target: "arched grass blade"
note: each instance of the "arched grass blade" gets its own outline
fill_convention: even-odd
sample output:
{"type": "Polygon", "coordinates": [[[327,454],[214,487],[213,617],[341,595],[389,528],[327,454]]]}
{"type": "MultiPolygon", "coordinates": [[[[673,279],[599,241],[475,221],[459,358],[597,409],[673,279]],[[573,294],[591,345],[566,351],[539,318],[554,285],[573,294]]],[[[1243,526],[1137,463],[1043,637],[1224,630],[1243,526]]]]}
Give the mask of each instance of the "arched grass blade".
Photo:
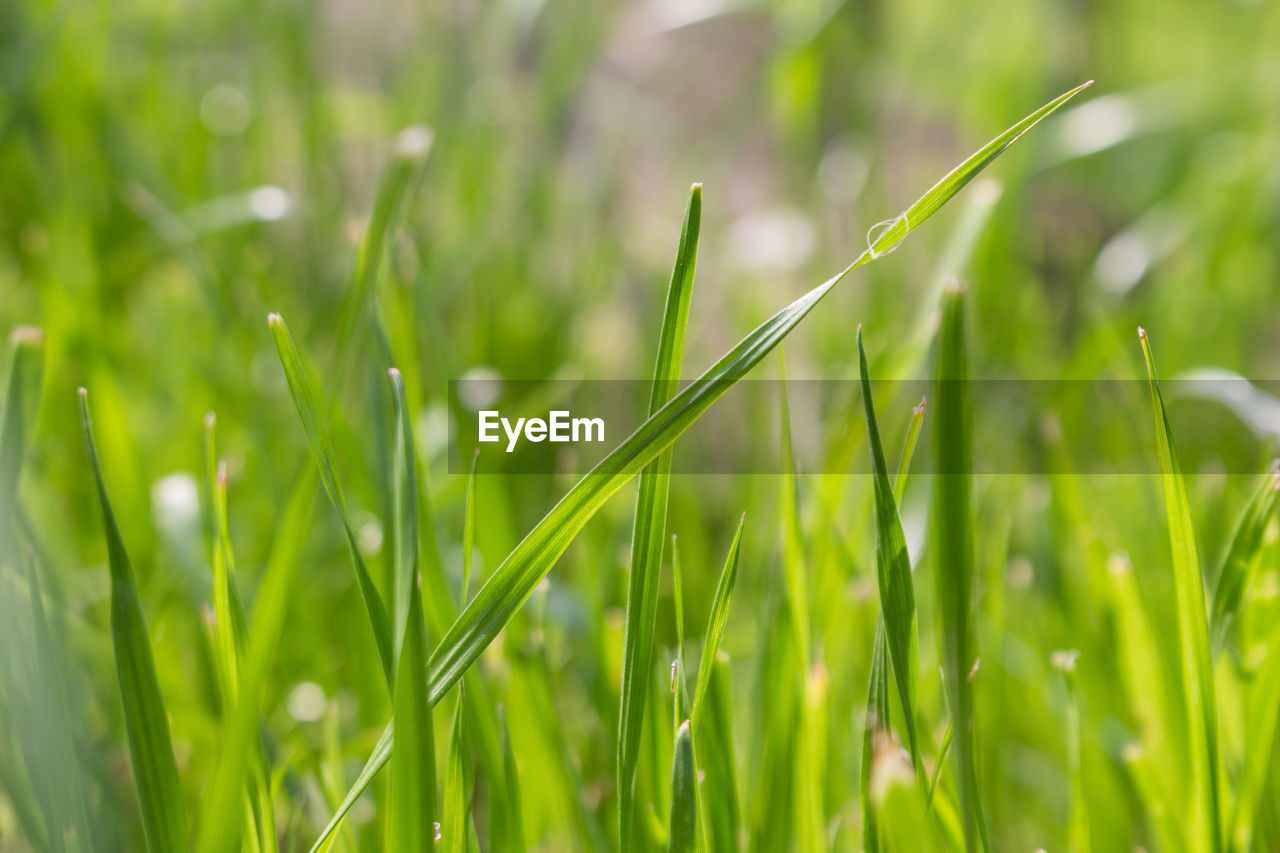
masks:
{"type": "Polygon", "coordinates": [[[1213,599],[1211,625],[1214,656],[1220,653],[1228,638],[1233,620],[1238,613],[1258,562],[1264,535],[1269,521],[1280,501],[1280,473],[1277,469],[1277,463],[1273,463],[1272,469],[1254,492],[1237,525],[1219,572],[1213,599]]]}
{"type": "Polygon", "coordinates": [[[158,684],[148,633],[134,576],[107,492],[92,431],[85,389],[81,388],[79,394],[81,419],[99,499],[108,549],[108,559],[111,578],[111,619],[118,680],[148,850],[152,853],[177,853],[188,849],[187,824],[177,769],[171,742],[168,718],[158,684]]]}
{"type": "Polygon", "coordinates": [[[954,775],[960,800],[966,850],[989,849],[979,796],[974,740],[972,686],[968,678],[976,658],[972,630],[972,593],[975,560],[972,521],[973,426],[967,387],[968,380],[965,323],[965,288],[954,283],[944,292],[934,395],[936,476],[934,484],[933,535],[936,593],[939,610],[940,657],[947,699],[952,714],[954,775]]]}
{"type": "MultiPolygon", "coordinates": [[[[624,847],[629,844],[635,817],[635,780],[652,658],[662,554],[664,542],[672,452],[667,448],[641,472],[635,512],[627,595],[618,730],[617,779],[619,798],[620,839],[624,847]]],[[[684,343],[695,270],[701,218],[701,184],[695,184],[691,189],[666,300],[648,412],[651,416],[674,396],[682,367],[684,343]]]]}
{"type": "Polygon", "coordinates": [[[282,317],[278,314],[271,314],[268,319],[272,337],[311,450],[327,493],[340,517],[356,576],[366,608],[385,677],[391,684],[393,654],[391,629],[384,605],[361,555],[342,491],[337,478],[335,456],[330,436],[316,403],[317,398],[300,354],[282,317]]]}
{"type": "Polygon", "coordinates": [[[1159,385],[1148,336],[1144,330],[1138,329],[1147,368],[1162,476],[1173,565],[1173,578],[1177,608],[1178,644],[1189,734],[1188,754],[1192,785],[1190,811],[1187,817],[1188,837],[1194,847],[1207,851],[1222,850],[1220,807],[1218,788],[1218,741],[1215,695],[1204,590],[1188,501],[1159,385]]]}
{"type": "Polygon", "coordinates": [[[394,559],[396,630],[396,674],[393,686],[393,715],[399,734],[392,756],[389,784],[387,846],[389,850],[427,850],[433,845],[436,797],[434,731],[427,682],[423,676],[429,655],[425,618],[420,597],[417,474],[413,437],[403,379],[393,367],[389,372],[392,385],[396,416],[393,462],[394,559]]]}
{"type": "Polygon", "coordinates": [[[673,758],[671,784],[671,804],[668,853],[694,853],[697,841],[697,808],[696,785],[692,735],[689,720],[680,725],[676,735],[673,758]]]}
{"type": "MultiPolygon", "coordinates": [[[[663,452],[717,401],[771,352],[837,284],[856,269],[882,254],[905,236],[904,223],[910,221],[912,230],[923,223],[1008,146],[1090,84],[1086,83],[1050,101],[986,144],[930,189],[845,269],[791,303],[746,336],[700,376],[676,394],[584,476],[525,537],[491,575],[438,644],[431,660],[431,695],[433,704],[439,701],[488,646],[559,559],[591,517],[616,492],[663,452]]],[[[335,826],[385,761],[389,750],[374,753],[331,824],[335,826]]]]}
{"type": "Polygon", "coordinates": [[[690,720],[695,733],[700,719],[702,706],[707,694],[727,622],[738,569],[741,543],[745,522],[745,512],[741,518],[733,539],[715,592],[700,660],[690,720]]]}
{"type": "MultiPolygon", "coordinates": [[[[873,471],[876,541],[876,570],[885,638],[894,680],[904,713],[904,726],[913,766],[923,784],[923,769],[916,732],[918,651],[917,618],[910,560],[889,477],[873,403],[862,330],[859,326],[857,337],[860,376],[873,471]]],[[[909,435],[908,442],[914,442],[914,437],[909,435]]]]}

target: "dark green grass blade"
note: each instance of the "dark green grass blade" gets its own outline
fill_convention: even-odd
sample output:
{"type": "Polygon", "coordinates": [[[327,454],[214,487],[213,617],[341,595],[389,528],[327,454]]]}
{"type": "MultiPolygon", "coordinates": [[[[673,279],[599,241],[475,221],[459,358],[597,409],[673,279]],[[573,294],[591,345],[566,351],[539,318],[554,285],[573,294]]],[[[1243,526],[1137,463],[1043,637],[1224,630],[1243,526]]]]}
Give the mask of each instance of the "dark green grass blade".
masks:
{"type": "Polygon", "coordinates": [[[445,853],[468,853],[470,841],[470,815],[472,788],[472,761],[466,719],[467,715],[464,703],[460,694],[454,718],[448,758],[448,766],[441,823],[441,843],[445,853]]]}
{"type": "Polygon", "coordinates": [[[504,711],[500,706],[498,710],[499,724],[502,732],[503,764],[502,797],[492,797],[489,828],[492,853],[523,853],[527,849],[524,838],[520,788],[517,766],[504,711]]]}
{"type": "Polygon", "coordinates": [[[1213,597],[1211,625],[1214,655],[1220,653],[1228,638],[1232,623],[1239,611],[1256,568],[1267,525],[1280,500],[1280,475],[1274,463],[1272,469],[1257,488],[1238,522],[1218,575],[1213,597]]]}
{"type": "MultiPolygon", "coordinates": [[[[752,331],[703,374],[680,391],[572,487],[554,508],[531,530],[487,580],[437,646],[431,661],[431,696],[434,705],[457,682],[549,572],[587,522],[616,491],[647,466],[780,343],[801,320],[849,273],[889,250],[905,234],[903,221],[910,220],[912,230],[924,222],[1002,151],[1090,83],[1059,96],[1005,131],[957,167],[910,207],[894,226],[882,233],[863,254],[837,275],[800,297],[752,331]]],[[[373,775],[364,771],[325,833],[336,827],[373,775]]],[[[373,773],[384,764],[389,751],[375,750],[365,768],[373,773]]]]}
{"type": "MultiPolygon", "coordinates": [[[[626,607],[618,730],[617,777],[621,844],[625,847],[630,843],[635,814],[635,780],[652,658],[662,554],[664,542],[672,451],[666,448],[641,474],[635,511],[626,607]]],[[[667,296],[648,414],[652,415],[674,396],[681,371],[686,327],[694,277],[701,216],[701,185],[695,184],[691,189],[667,296]]]]}
{"type": "Polygon", "coordinates": [[[697,842],[697,808],[696,785],[692,735],[689,720],[680,725],[676,735],[672,766],[671,789],[671,804],[668,853],[693,853],[697,842]]]}
{"type": "Polygon", "coordinates": [[[711,671],[701,708],[705,718],[697,736],[695,747],[698,768],[706,774],[700,786],[699,805],[706,848],[711,853],[731,853],[738,850],[740,812],[735,757],[730,669],[727,655],[720,653],[710,662],[711,671]]]}
{"type": "Polygon", "coordinates": [[[327,493],[341,519],[351,558],[373,632],[383,670],[389,685],[392,680],[393,649],[391,628],[384,605],[361,555],[354,530],[347,511],[344,497],[337,478],[335,456],[329,434],[316,403],[317,398],[302,359],[283,319],[279,314],[271,314],[268,320],[275,346],[311,450],[327,493]]]}
{"type": "Polygon", "coordinates": [[[933,513],[936,594],[939,610],[940,661],[954,729],[952,752],[967,851],[976,850],[981,838],[985,849],[985,827],[979,797],[973,727],[973,700],[969,675],[976,658],[971,626],[975,555],[972,527],[972,481],[973,427],[966,382],[968,377],[965,324],[965,290],[953,284],[944,292],[934,397],[936,470],[933,513]]]}
{"type": "Polygon", "coordinates": [[[81,420],[98,493],[107,543],[111,582],[112,632],[119,686],[124,709],[126,727],[148,849],[154,853],[188,850],[187,823],[170,736],[169,723],[156,675],[149,638],[134,576],[110,503],[93,437],[86,392],[82,387],[79,393],[81,420]]]}
{"type": "Polygon", "coordinates": [[[419,590],[417,469],[412,430],[403,380],[394,367],[390,372],[396,413],[394,453],[394,560],[396,627],[396,675],[393,687],[393,715],[399,734],[392,756],[389,783],[387,844],[389,850],[426,850],[433,845],[436,796],[434,738],[431,705],[424,673],[429,653],[425,620],[419,590]]]}
{"type": "Polygon", "coordinates": [[[897,690],[902,705],[907,742],[913,764],[923,781],[923,769],[916,732],[918,655],[917,618],[910,560],[889,477],[873,403],[861,327],[857,335],[860,375],[872,463],[875,510],[877,579],[886,644],[897,690]]]}
{"type": "Polygon", "coordinates": [[[738,569],[741,542],[745,524],[744,512],[733,539],[715,593],[699,665],[698,674],[690,718],[693,729],[697,730],[701,714],[701,709],[707,693],[727,622],[738,569]]]}
{"type": "Polygon", "coordinates": [[[1218,738],[1215,695],[1204,590],[1189,507],[1147,334],[1139,328],[1139,335],[1147,367],[1161,468],[1173,565],[1173,578],[1177,602],[1178,643],[1189,733],[1188,753],[1191,776],[1191,811],[1187,818],[1188,836],[1193,847],[1207,851],[1219,851],[1222,845],[1218,778],[1218,738]]]}

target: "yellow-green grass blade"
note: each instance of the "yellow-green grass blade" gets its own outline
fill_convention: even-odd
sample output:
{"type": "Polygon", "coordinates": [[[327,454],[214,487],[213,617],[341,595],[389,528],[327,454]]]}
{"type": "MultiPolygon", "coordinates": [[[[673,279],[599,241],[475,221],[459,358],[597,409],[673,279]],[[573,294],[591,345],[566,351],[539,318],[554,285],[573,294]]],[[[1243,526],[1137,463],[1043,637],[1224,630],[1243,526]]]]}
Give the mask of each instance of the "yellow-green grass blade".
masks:
{"type": "MultiPolygon", "coordinates": [[[[458,681],[553,567],[584,526],[614,493],[652,462],[721,397],[770,353],[837,284],[859,267],[879,257],[905,236],[904,221],[910,221],[912,230],[923,223],[1008,146],[1090,84],[1086,83],[1050,101],[990,141],[932,187],[845,269],[791,303],[746,336],[698,378],[688,384],[587,473],[525,537],[491,575],[437,645],[431,661],[431,697],[434,705],[458,681]]],[[[331,833],[390,753],[377,748],[325,832],[331,833]]],[[[378,743],[389,743],[389,734],[378,743]]]]}
{"type": "Polygon", "coordinates": [[[676,659],[673,664],[672,679],[672,691],[675,696],[674,708],[673,727],[678,728],[680,721],[688,718],[686,665],[684,653],[685,645],[685,627],[683,597],[683,570],[677,538],[674,534],[671,538],[672,560],[672,580],[673,600],[677,637],[676,659]]]}
{"type": "Polygon", "coordinates": [[[934,565],[939,621],[940,657],[948,705],[952,714],[954,775],[960,801],[966,850],[989,849],[979,797],[973,725],[973,697],[969,674],[977,658],[972,629],[972,592],[975,562],[972,517],[973,427],[967,385],[968,380],[965,323],[965,289],[953,283],[944,293],[934,389],[936,478],[934,483],[933,536],[934,565]]]}
{"type": "Polygon", "coordinates": [[[693,741],[690,724],[688,720],[680,724],[676,735],[672,765],[671,788],[671,802],[668,853],[693,853],[697,843],[697,812],[696,775],[694,763],[693,741]]]}
{"type": "Polygon", "coordinates": [[[1173,577],[1177,609],[1178,645],[1188,725],[1188,757],[1191,780],[1191,801],[1187,817],[1188,836],[1192,847],[1207,851],[1218,851],[1222,847],[1218,773],[1218,740],[1216,704],[1204,590],[1189,506],[1170,427],[1160,390],[1148,335],[1140,328],[1139,335],[1148,372],[1173,564],[1173,577]]]}
{"type": "Polygon", "coordinates": [[[445,853],[466,853],[470,848],[470,814],[473,778],[471,750],[466,722],[467,715],[465,705],[460,694],[455,712],[449,749],[441,826],[441,843],[445,853]]]}
{"type": "Polygon", "coordinates": [[[1068,849],[1076,853],[1089,853],[1091,845],[1088,802],[1086,794],[1087,786],[1083,768],[1081,708],[1081,699],[1077,666],[1079,654],[1076,650],[1058,650],[1051,655],[1051,663],[1062,673],[1065,691],[1065,729],[1066,763],[1071,784],[1071,808],[1068,826],[1068,849]]]}
{"type": "Polygon", "coordinates": [[[517,765],[504,710],[500,706],[498,710],[499,724],[502,736],[503,760],[502,796],[492,798],[489,824],[490,848],[495,853],[523,853],[527,849],[524,838],[520,789],[517,765]]]}
{"type": "Polygon", "coordinates": [[[473,458],[467,484],[464,514],[464,525],[462,546],[463,552],[463,568],[461,601],[464,608],[469,598],[470,585],[475,535],[476,491],[476,470],[479,454],[478,449],[473,458]]]}
{"type": "Polygon", "coordinates": [[[704,774],[699,786],[699,805],[705,848],[710,853],[735,853],[738,849],[740,814],[735,757],[730,670],[727,654],[719,651],[714,659],[702,662],[702,667],[709,667],[711,672],[704,689],[703,704],[696,705],[705,716],[705,721],[696,735],[695,748],[696,767],[704,774]]]}
{"type": "MultiPolygon", "coordinates": [[[[857,337],[860,375],[872,463],[876,537],[876,571],[886,647],[889,655],[893,677],[902,707],[907,741],[913,766],[923,782],[923,770],[916,730],[918,653],[917,620],[912,572],[906,542],[890,482],[873,401],[862,331],[859,326],[857,337]]],[[[914,442],[914,437],[909,435],[908,442],[914,442]]]]}
{"type": "Polygon", "coordinates": [[[259,735],[259,708],[263,688],[284,629],[288,607],[295,595],[297,573],[316,493],[316,474],[314,465],[305,464],[296,477],[274,540],[257,594],[247,636],[248,640],[236,703],[223,720],[221,751],[213,780],[206,798],[207,805],[196,850],[200,853],[219,853],[237,849],[239,823],[236,819],[249,756],[259,735]]]}
{"type": "Polygon", "coordinates": [[[927,405],[926,399],[922,398],[921,402],[913,408],[912,415],[899,459],[899,465],[894,484],[893,495],[895,502],[900,504],[904,495],[911,463],[922,427],[927,405]]]}
{"type": "Polygon", "coordinates": [[[738,571],[741,542],[745,524],[745,512],[741,518],[730,547],[714,596],[699,664],[696,687],[693,699],[690,719],[692,728],[697,732],[702,708],[711,680],[717,657],[728,620],[729,611],[738,571]]]}
{"type": "Polygon", "coordinates": [[[1277,731],[1280,726],[1280,671],[1280,636],[1274,638],[1251,686],[1246,714],[1245,742],[1249,746],[1235,787],[1236,805],[1230,825],[1232,850],[1249,850],[1255,830],[1255,818],[1269,808],[1268,793],[1268,777],[1274,774],[1274,755],[1277,731]]]}
{"type": "Polygon", "coordinates": [[[385,607],[361,555],[336,472],[336,456],[329,433],[316,402],[317,398],[301,356],[283,319],[279,314],[271,314],[268,319],[271,332],[285,376],[325,489],[339,515],[378,651],[381,665],[389,686],[392,682],[393,660],[392,635],[385,607]]]}
{"type": "Polygon", "coordinates": [[[1273,462],[1272,469],[1256,489],[1239,520],[1219,571],[1215,587],[1210,621],[1214,655],[1220,653],[1228,638],[1232,623],[1240,609],[1257,565],[1267,526],[1280,500],[1280,473],[1273,462]]]}
{"type": "MultiPolygon", "coordinates": [[[[641,473],[636,503],[626,603],[618,729],[617,773],[620,843],[625,847],[630,844],[635,822],[635,781],[650,672],[653,665],[653,641],[665,531],[672,452],[666,448],[641,473]]],[[[673,397],[680,376],[701,222],[701,184],[691,188],[667,295],[650,398],[649,415],[653,415],[673,397]]]]}
{"type": "Polygon", "coordinates": [[[420,596],[418,560],[419,555],[417,473],[412,428],[402,376],[392,367],[390,374],[396,411],[393,486],[396,636],[396,674],[393,686],[393,715],[399,735],[392,753],[389,786],[387,844],[388,850],[426,850],[433,845],[436,797],[434,735],[427,681],[423,676],[429,653],[425,620],[420,596]]]}
{"type": "Polygon", "coordinates": [[[187,822],[170,735],[169,722],[157,679],[150,641],[132,568],[111,506],[94,440],[85,389],[81,388],[79,394],[81,419],[99,499],[107,544],[111,586],[111,621],[118,680],[147,847],[151,853],[185,852],[188,848],[187,822]]]}

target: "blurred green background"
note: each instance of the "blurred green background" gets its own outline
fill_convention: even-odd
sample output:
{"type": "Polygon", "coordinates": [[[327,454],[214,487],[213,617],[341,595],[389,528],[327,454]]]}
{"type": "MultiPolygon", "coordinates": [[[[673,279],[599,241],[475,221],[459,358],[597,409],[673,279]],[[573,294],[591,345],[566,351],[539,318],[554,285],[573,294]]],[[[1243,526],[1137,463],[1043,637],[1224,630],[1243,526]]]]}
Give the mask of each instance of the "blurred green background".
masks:
{"type": "MultiPolygon", "coordinates": [[[[279,1],[11,2],[0,4],[0,328],[38,324],[48,340],[43,400],[21,487],[22,537],[37,550],[81,730],[77,732],[107,849],[141,849],[107,627],[109,578],[73,389],[89,387],[109,486],[139,578],[193,826],[218,753],[217,691],[208,649],[209,570],[201,474],[203,416],[216,411],[242,586],[250,603],[305,444],[264,320],[279,310],[316,365],[331,364],[358,245],[397,132],[427,124],[435,144],[390,245],[381,296],[410,388],[445,570],[458,580],[465,478],[448,468],[448,380],[460,377],[646,379],[651,373],[665,290],[689,183],[705,183],[702,239],[685,362],[691,377],[764,318],[859,255],[875,223],[893,216],[968,153],[1049,98],[1091,77],[1097,86],[1023,141],[897,252],[854,274],[786,343],[791,378],[854,377],[853,329],[862,322],[877,377],[924,377],[939,273],[969,281],[973,375],[984,378],[1143,378],[1135,326],[1148,328],[1163,375],[1209,365],[1272,380],[1280,348],[1280,6],[1260,0],[1145,0],[802,2],[279,1]]],[[[1089,827],[1097,849],[1160,848],[1160,815],[1132,772],[1144,691],[1128,689],[1119,571],[1129,564],[1157,646],[1142,646],[1174,685],[1172,585],[1160,485],[1154,477],[1072,477],[988,477],[978,483],[978,731],[984,800],[999,850],[1065,849],[1072,814],[1065,686],[1050,654],[1077,648],[1089,827]]],[[[513,728],[530,846],[557,851],[615,844],[614,742],[633,487],[609,503],[480,665],[513,728]]],[[[278,805],[286,849],[305,849],[364,760],[390,709],[333,510],[319,502],[264,711],[285,776],[278,805]]],[[[667,530],[680,535],[690,625],[701,627],[737,516],[748,511],[741,577],[724,646],[732,657],[743,824],[760,850],[786,837],[788,779],[774,778],[758,753],[770,626],[781,597],[781,531],[773,476],[676,477],[667,530]]],[[[833,847],[859,849],[858,752],[876,606],[868,480],[834,472],[800,480],[818,665],[826,679],[823,813],[833,847]]],[[[384,577],[389,415],[380,342],[360,330],[353,371],[323,371],[346,488],[370,565],[384,577]]],[[[562,475],[479,479],[476,573],[489,572],[574,480],[562,475]]],[[[1278,588],[1272,542],[1219,690],[1228,774],[1249,747],[1241,716],[1251,672],[1266,655],[1278,588]]],[[[1210,578],[1252,484],[1207,454],[1188,467],[1201,557],[1210,578]]],[[[29,850],[22,817],[17,732],[1,723],[0,849],[29,850]]],[[[929,582],[921,581],[922,705],[942,724],[929,582]]],[[[378,795],[363,800],[340,844],[376,849],[380,823],[378,795]]],[[[663,574],[655,680],[675,655],[670,573],[663,574]]],[[[1280,781],[1272,774],[1254,845],[1280,845],[1280,781]]],[[[862,425],[854,397],[848,420],[797,433],[796,443],[821,446],[862,425]]],[[[903,510],[908,533],[924,529],[928,487],[912,484],[903,510]]],[[[1244,449],[1263,471],[1272,437],[1244,433],[1244,449]]],[[[646,773],[666,779],[669,745],[644,758],[646,773]]],[[[1064,433],[1091,429],[1093,412],[1063,412],[1064,433]]],[[[884,416],[893,449],[912,401],[884,416]]],[[[777,444],[776,414],[759,421],[759,442],[777,444]]],[[[1131,426],[1153,447],[1149,418],[1131,426]]],[[[661,789],[642,794],[665,817],[661,789]]],[[[756,375],[777,378],[776,357],[756,375]]]]}

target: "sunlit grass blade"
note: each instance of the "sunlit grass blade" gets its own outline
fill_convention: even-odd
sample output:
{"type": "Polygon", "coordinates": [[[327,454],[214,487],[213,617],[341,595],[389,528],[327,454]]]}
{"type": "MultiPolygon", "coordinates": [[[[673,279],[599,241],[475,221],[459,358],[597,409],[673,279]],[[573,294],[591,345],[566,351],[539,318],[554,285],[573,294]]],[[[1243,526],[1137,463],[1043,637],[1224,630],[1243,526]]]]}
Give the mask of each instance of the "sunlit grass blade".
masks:
{"type": "Polygon", "coordinates": [[[671,789],[671,804],[668,853],[693,853],[697,843],[697,798],[692,735],[689,720],[680,725],[676,735],[672,766],[671,789]]]}
{"type": "Polygon", "coordinates": [[[1218,784],[1218,740],[1216,704],[1204,590],[1188,501],[1159,385],[1148,335],[1140,328],[1139,335],[1147,368],[1155,423],[1173,564],[1173,579],[1177,602],[1178,645],[1190,741],[1187,746],[1191,780],[1191,804],[1187,817],[1188,837],[1194,847],[1208,851],[1221,850],[1221,823],[1218,784]]]}
{"type": "Polygon", "coordinates": [[[1274,462],[1272,468],[1255,491],[1238,522],[1218,575],[1213,597],[1211,625],[1214,654],[1220,653],[1229,635],[1232,622],[1239,611],[1255,570],[1268,523],[1280,501],[1280,475],[1274,462]]]}
{"type": "Polygon", "coordinates": [[[520,786],[514,751],[504,712],[500,706],[498,713],[502,735],[503,757],[504,761],[502,785],[502,796],[492,798],[489,825],[491,849],[496,853],[523,853],[527,849],[524,838],[520,786]]]}
{"type": "Polygon", "coordinates": [[[93,435],[87,400],[87,392],[82,388],[79,393],[81,419],[99,499],[108,549],[108,559],[111,578],[111,619],[119,688],[123,704],[126,727],[148,849],[152,853],[188,850],[187,824],[181,789],[170,736],[169,722],[158,683],[148,633],[134,576],[107,492],[93,435]]]}
{"type": "Polygon", "coordinates": [[[392,681],[393,663],[392,634],[385,607],[361,555],[356,536],[336,473],[336,458],[329,433],[316,402],[317,398],[300,354],[280,314],[271,314],[268,319],[272,337],[321,479],[342,523],[350,555],[373,632],[383,671],[389,685],[392,681]]]}
{"type": "Polygon", "coordinates": [[[709,667],[711,671],[702,695],[702,703],[695,706],[706,716],[696,738],[695,749],[696,767],[704,774],[699,786],[699,806],[706,850],[712,853],[729,853],[738,851],[740,811],[734,741],[732,696],[728,655],[719,651],[713,660],[703,660],[702,667],[709,667]]]}
{"type": "MultiPolygon", "coordinates": [[[[619,841],[625,848],[630,842],[635,816],[635,779],[653,652],[653,640],[665,530],[672,452],[665,448],[641,473],[634,517],[623,646],[622,677],[618,727],[617,780],[619,795],[619,841]]],[[[691,188],[667,295],[650,397],[649,414],[653,415],[674,396],[682,367],[684,343],[694,278],[701,217],[701,184],[696,184],[691,188]]]]}
{"type": "Polygon", "coordinates": [[[316,492],[315,466],[305,465],[296,478],[274,538],[264,574],[258,589],[247,635],[248,640],[236,703],[223,721],[220,755],[212,784],[206,797],[197,850],[201,853],[220,853],[234,849],[238,838],[240,795],[252,748],[259,735],[259,708],[263,687],[284,630],[288,606],[295,595],[295,581],[316,492]]]}
{"type": "Polygon", "coordinates": [[[441,826],[441,842],[445,853],[466,853],[470,848],[470,814],[473,779],[471,751],[467,727],[465,705],[460,694],[455,713],[449,749],[441,826]]]}
{"type": "MultiPolygon", "coordinates": [[[[916,730],[918,653],[917,618],[910,560],[889,477],[874,407],[861,326],[857,335],[860,375],[872,463],[875,504],[876,548],[876,570],[885,638],[895,684],[902,705],[907,742],[913,766],[923,782],[923,770],[916,730]]],[[[914,443],[915,436],[908,434],[909,445],[914,443]]]]}
{"type": "Polygon", "coordinates": [[[434,731],[427,684],[424,674],[429,652],[419,581],[418,497],[416,460],[411,422],[402,377],[393,367],[390,371],[396,414],[393,462],[394,560],[396,631],[396,674],[393,686],[393,718],[397,724],[398,737],[392,754],[389,784],[387,846],[389,850],[426,850],[433,844],[436,797],[434,731]]]}
{"type": "Polygon", "coordinates": [[[676,660],[673,664],[672,681],[672,691],[675,696],[673,726],[677,728],[681,720],[688,719],[688,710],[687,672],[684,652],[685,648],[685,625],[683,599],[683,571],[677,537],[673,535],[671,539],[672,569],[672,592],[677,638],[676,660]]]}
{"type": "MultiPolygon", "coordinates": [[[[431,698],[435,704],[457,682],[549,572],[587,522],[613,494],[655,459],[781,342],[826,295],[852,271],[880,256],[905,236],[907,220],[915,230],[1014,141],[1090,84],[1084,84],[1048,102],[978,150],[922,196],[845,269],[790,304],[752,331],[694,381],[690,382],[577,482],[493,572],[435,648],[431,664],[431,698]]],[[[375,771],[385,763],[386,754],[374,754],[365,769],[375,771]]],[[[352,803],[372,776],[363,779],[348,795],[352,803]]]]}
{"type": "Polygon", "coordinates": [[[952,714],[954,775],[960,800],[966,849],[989,848],[979,797],[973,727],[973,697],[969,676],[976,659],[972,629],[972,601],[975,561],[972,520],[973,427],[967,385],[968,378],[965,323],[965,288],[952,283],[944,292],[934,390],[936,472],[934,494],[932,543],[939,622],[940,656],[948,704],[952,714]]]}
{"type": "Polygon", "coordinates": [[[697,731],[701,714],[701,709],[708,690],[728,619],[729,611],[738,570],[741,542],[745,524],[745,512],[741,518],[733,539],[715,591],[699,665],[690,719],[692,728],[697,731]]]}

